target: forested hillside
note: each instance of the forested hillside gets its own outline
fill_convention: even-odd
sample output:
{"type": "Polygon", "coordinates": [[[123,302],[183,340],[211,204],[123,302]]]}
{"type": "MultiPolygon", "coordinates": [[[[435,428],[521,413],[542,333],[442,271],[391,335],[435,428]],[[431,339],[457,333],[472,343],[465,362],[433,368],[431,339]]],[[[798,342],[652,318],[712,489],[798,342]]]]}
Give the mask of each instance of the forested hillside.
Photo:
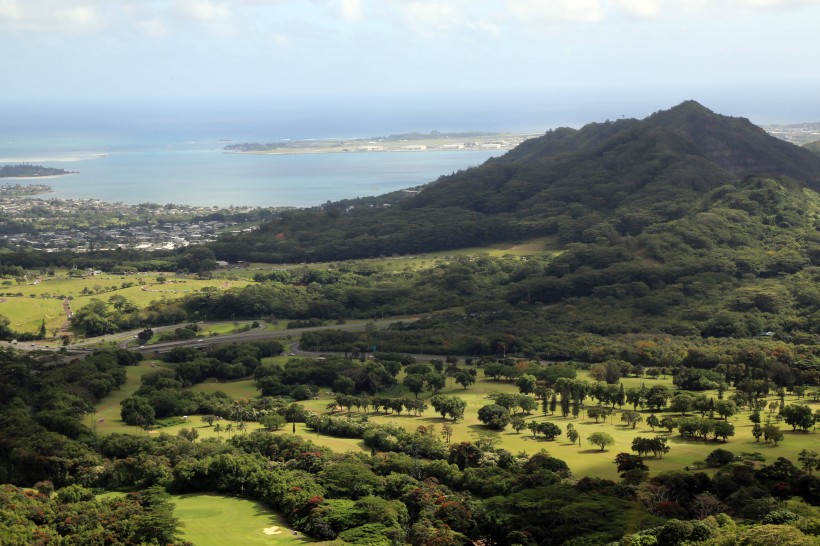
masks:
{"type": "Polygon", "coordinates": [[[749,175],[763,175],[792,180],[811,189],[820,189],[820,158],[806,150],[771,137],[746,120],[718,115],[691,101],[644,119],[590,124],[579,130],[559,129],[525,142],[512,151],[483,165],[440,178],[394,207],[343,208],[330,203],[321,208],[286,213],[254,233],[225,238],[213,248],[221,259],[247,259],[259,261],[324,261],[456,248],[556,234],[562,243],[589,242],[601,234],[639,235],[647,226],[679,219],[691,213],[705,193],[723,186],[742,184],[749,175]]]}

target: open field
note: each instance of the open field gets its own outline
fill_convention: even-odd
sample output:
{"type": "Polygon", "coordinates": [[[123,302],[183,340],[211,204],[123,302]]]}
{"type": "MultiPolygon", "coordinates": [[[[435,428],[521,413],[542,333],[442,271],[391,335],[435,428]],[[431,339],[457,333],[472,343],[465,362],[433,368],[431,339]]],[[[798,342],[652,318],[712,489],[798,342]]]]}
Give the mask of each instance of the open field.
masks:
{"type": "Polygon", "coordinates": [[[222,382],[214,380],[208,380],[202,383],[192,386],[191,391],[200,392],[212,393],[220,391],[234,398],[244,399],[259,396],[259,392],[255,386],[254,380],[250,379],[236,381],[222,382]]]}
{"type": "Polygon", "coordinates": [[[197,546],[220,546],[231,544],[269,546],[314,543],[301,533],[296,536],[282,516],[270,510],[260,503],[244,498],[205,493],[175,495],[170,498],[175,506],[174,514],[183,524],[181,537],[197,546]]]}
{"type": "Polygon", "coordinates": [[[71,307],[75,311],[81,308],[94,298],[106,301],[113,295],[122,295],[140,307],[144,307],[154,300],[167,299],[177,299],[206,287],[213,287],[221,290],[248,285],[249,279],[228,280],[220,278],[200,279],[193,277],[178,278],[174,273],[159,273],[127,275],[106,274],[82,277],[69,277],[65,270],[53,276],[42,276],[28,284],[10,285],[0,288],[0,314],[10,319],[12,328],[21,332],[36,332],[45,318],[48,336],[52,336],[53,330],[62,326],[66,319],[62,306],[64,298],[72,298],[71,307]],[[157,277],[166,277],[165,283],[158,282],[157,277]]]}
{"type": "MultiPolygon", "coordinates": [[[[605,422],[596,423],[583,413],[576,419],[541,414],[540,409],[524,419],[538,422],[551,421],[556,423],[564,433],[553,441],[548,441],[541,435],[535,440],[527,429],[517,433],[509,427],[500,432],[491,430],[478,421],[477,412],[483,406],[493,402],[487,396],[494,392],[518,392],[513,384],[480,377],[477,383],[466,390],[448,380],[448,386],[440,393],[459,396],[467,402],[465,418],[455,423],[448,419],[442,419],[431,407],[420,417],[372,412],[367,414],[369,420],[376,423],[394,422],[411,431],[422,425],[436,425],[436,434],[440,433],[442,423],[450,423],[455,431],[450,442],[472,441],[482,437],[494,438],[498,446],[514,453],[522,452],[533,454],[544,448],[553,456],[566,461],[575,476],[595,476],[617,480],[617,472],[613,460],[616,453],[623,452],[631,453],[631,440],[637,436],[649,437],[658,436],[667,438],[670,451],[663,459],[649,458],[645,461],[653,474],[669,470],[679,470],[703,459],[716,448],[728,449],[738,455],[744,452],[760,452],[769,463],[781,455],[796,463],[798,453],[803,449],[816,449],[820,437],[815,433],[792,432],[790,426],[780,423],[786,438],[777,446],[755,441],[748,411],[730,417],[729,421],[735,425],[735,436],[725,443],[721,441],[695,441],[681,438],[676,431],[671,434],[659,429],[654,431],[644,423],[639,423],[635,429],[622,425],[619,413],[605,422]],[[605,432],[613,436],[616,444],[601,452],[597,447],[589,445],[586,439],[592,432],[605,432]],[[572,423],[581,435],[581,446],[570,444],[565,436],[567,423],[572,423]]],[[[333,397],[321,393],[319,399],[301,402],[305,407],[319,413],[329,413],[326,407],[333,397]]],[[[649,386],[660,383],[671,387],[671,380],[654,380],[634,378],[624,378],[625,387],[636,386],[643,382],[649,386]]],[[[337,449],[324,441],[328,437],[309,432],[305,436],[318,444],[337,449]]],[[[795,396],[786,396],[786,404],[798,402],[795,396]]],[[[641,411],[644,420],[653,412],[641,411]]],[[[810,404],[813,409],[820,408],[820,403],[810,404]]],[[[419,398],[426,399],[430,397],[428,392],[419,398]]],[[[338,416],[344,416],[347,412],[337,411],[338,416]]],[[[659,420],[665,414],[658,412],[659,420]]],[[[354,411],[353,417],[360,415],[354,411]]]]}
{"type": "MultiPolygon", "coordinates": [[[[172,495],[170,499],[174,506],[174,515],[181,523],[182,538],[197,546],[222,546],[228,544],[239,544],[253,546],[271,546],[313,543],[319,544],[300,533],[297,535],[280,514],[251,499],[210,493],[192,493],[194,494],[172,495]]],[[[126,493],[118,492],[108,492],[97,495],[98,500],[123,497],[126,493]]]]}
{"type": "MultiPolygon", "coordinates": [[[[178,277],[175,273],[142,273],[130,275],[98,274],[81,277],[70,277],[67,270],[60,270],[53,276],[39,275],[31,282],[24,284],[8,284],[0,289],[0,314],[10,318],[12,329],[22,332],[37,332],[44,319],[49,338],[67,322],[61,302],[66,298],[71,299],[71,307],[75,312],[95,298],[106,302],[112,295],[121,295],[140,307],[145,307],[155,300],[178,299],[207,287],[223,290],[249,285],[256,274],[278,269],[290,269],[339,267],[337,263],[305,264],[253,264],[247,267],[213,271],[213,279],[200,279],[193,276],[178,277]]],[[[386,272],[430,268],[458,257],[485,255],[495,257],[510,255],[519,257],[548,252],[558,252],[559,245],[553,237],[542,237],[513,244],[503,244],[430,253],[364,260],[360,262],[382,267],[386,272]]],[[[278,329],[285,326],[276,325],[269,328],[278,329]]]]}
{"type": "MultiPolygon", "coordinates": [[[[482,437],[493,438],[499,446],[514,453],[522,452],[532,454],[544,449],[557,458],[565,460],[576,476],[592,476],[617,479],[616,468],[612,461],[618,452],[631,452],[631,440],[637,436],[659,436],[668,438],[670,453],[662,459],[647,458],[647,463],[652,473],[681,469],[703,459],[713,450],[719,447],[737,453],[758,451],[770,462],[782,455],[796,463],[798,453],[803,449],[816,449],[818,437],[816,433],[792,432],[787,424],[780,423],[786,437],[778,446],[754,441],[748,410],[730,418],[735,427],[735,435],[726,442],[683,440],[677,432],[653,431],[643,422],[634,429],[622,425],[619,415],[597,424],[583,414],[577,418],[543,415],[540,410],[525,418],[536,422],[553,421],[564,431],[555,441],[547,441],[541,436],[535,440],[527,429],[517,433],[509,427],[501,432],[491,430],[478,421],[477,412],[483,406],[492,402],[488,397],[491,393],[518,392],[513,384],[479,376],[477,383],[466,390],[449,380],[442,394],[458,395],[468,403],[464,419],[455,422],[443,419],[430,408],[420,417],[370,412],[366,416],[374,423],[394,422],[411,431],[422,425],[435,425],[438,434],[443,423],[452,423],[454,431],[451,442],[472,441],[482,437]],[[603,452],[587,443],[586,437],[597,431],[609,433],[616,443],[603,452]],[[572,423],[581,435],[581,445],[571,445],[566,438],[565,433],[567,423],[572,423]]],[[[125,425],[119,418],[119,402],[137,389],[141,376],[150,371],[152,362],[143,362],[140,366],[128,368],[128,380],[125,386],[98,404],[97,419],[104,417],[104,423],[98,423],[98,431],[102,434],[116,432],[144,434],[142,430],[125,425]]],[[[295,431],[319,445],[338,451],[370,451],[360,439],[337,438],[309,431],[300,422],[295,431]]],[[[235,398],[247,398],[259,395],[251,379],[231,382],[206,382],[191,388],[203,392],[221,391],[235,398]]],[[[180,420],[172,425],[153,431],[175,435],[183,427],[196,428],[202,438],[218,437],[213,428],[201,423],[200,416],[191,415],[188,422],[180,420]]],[[[320,413],[331,413],[327,408],[333,397],[324,388],[317,399],[300,402],[308,409],[320,413]]],[[[670,379],[650,379],[624,378],[625,387],[635,386],[643,382],[649,386],[660,383],[671,387],[670,379]]],[[[248,431],[262,428],[258,423],[247,423],[248,431]]],[[[799,402],[795,396],[786,396],[786,404],[799,402]]],[[[288,424],[280,433],[290,433],[292,428],[288,424]]],[[[820,403],[809,403],[813,410],[820,408],[820,403]]],[[[342,418],[347,412],[337,410],[336,415],[342,418]]],[[[652,412],[642,411],[644,421],[652,412]]],[[[425,393],[419,397],[426,400],[431,394],[425,393]]],[[[223,431],[219,437],[227,437],[223,431]]]]}

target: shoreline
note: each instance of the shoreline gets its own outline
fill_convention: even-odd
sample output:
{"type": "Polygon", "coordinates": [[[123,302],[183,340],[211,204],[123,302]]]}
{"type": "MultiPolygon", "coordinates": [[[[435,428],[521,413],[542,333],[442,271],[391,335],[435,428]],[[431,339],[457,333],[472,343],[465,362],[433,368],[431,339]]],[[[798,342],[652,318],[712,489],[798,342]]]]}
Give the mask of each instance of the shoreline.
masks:
{"type": "Polygon", "coordinates": [[[401,138],[393,139],[372,138],[368,139],[336,139],[285,141],[278,143],[269,143],[249,142],[223,147],[222,152],[228,154],[273,155],[338,154],[401,152],[423,153],[428,152],[484,152],[496,150],[509,151],[524,141],[541,136],[541,133],[496,133],[484,135],[456,135],[438,138],[434,135],[408,139],[401,138]],[[271,148],[264,148],[270,144],[271,148]],[[285,144],[277,147],[276,144],[285,144]]]}
{"type": "Polygon", "coordinates": [[[66,172],[68,173],[50,175],[38,176],[8,176],[6,177],[0,176],[0,181],[7,180],[35,180],[52,179],[59,178],[76,174],[79,174],[79,172],[66,172]]]}

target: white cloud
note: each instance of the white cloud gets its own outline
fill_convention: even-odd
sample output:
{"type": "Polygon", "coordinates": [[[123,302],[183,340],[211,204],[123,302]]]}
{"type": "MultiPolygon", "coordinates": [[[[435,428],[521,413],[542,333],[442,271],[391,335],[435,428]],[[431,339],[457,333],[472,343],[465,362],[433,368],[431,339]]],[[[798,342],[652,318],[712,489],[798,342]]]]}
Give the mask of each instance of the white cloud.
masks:
{"type": "Polygon", "coordinates": [[[417,32],[426,33],[451,28],[461,23],[464,19],[462,12],[462,2],[452,0],[450,1],[425,1],[397,2],[396,5],[400,7],[408,24],[417,32]]]}
{"type": "Polygon", "coordinates": [[[0,26],[12,31],[31,32],[65,32],[74,33],[94,31],[106,26],[107,20],[97,7],[88,2],[71,0],[27,0],[23,2],[19,0],[0,0],[0,26]]]}
{"type": "Polygon", "coordinates": [[[733,0],[733,3],[743,7],[748,7],[756,9],[787,9],[805,6],[814,4],[815,5],[819,4],[817,0],[733,0]]]}
{"type": "Polygon", "coordinates": [[[362,18],[362,7],[361,0],[339,0],[341,14],[343,19],[352,22],[359,22],[362,18]]]}
{"type": "Polygon", "coordinates": [[[599,22],[605,17],[600,0],[507,0],[506,4],[511,14],[517,19],[524,22],[533,24],[544,23],[580,22],[586,23],[599,22]]]}
{"type": "Polygon", "coordinates": [[[640,18],[649,19],[657,18],[661,13],[661,0],[616,0],[616,4],[618,7],[629,15],[640,18]]]}
{"type": "Polygon", "coordinates": [[[230,18],[232,13],[230,6],[227,2],[216,2],[212,0],[177,0],[175,8],[178,13],[186,17],[203,22],[220,22],[230,18]]]}

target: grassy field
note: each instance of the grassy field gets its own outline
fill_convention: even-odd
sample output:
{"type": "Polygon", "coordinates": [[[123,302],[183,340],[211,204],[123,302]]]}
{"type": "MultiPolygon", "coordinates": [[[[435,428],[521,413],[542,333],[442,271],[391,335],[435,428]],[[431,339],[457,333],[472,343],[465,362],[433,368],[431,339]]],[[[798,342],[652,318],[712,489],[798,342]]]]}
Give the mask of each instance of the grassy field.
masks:
{"type": "MultiPolygon", "coordinates": [[[[444,423],[452,423],[454,430],[451,442],[472,441],[482,437],[492,438],[498,445],[512,452],[532,454],[544,449],[557,458],[565,460],[576,476],[594,476],[613,479],[617,478],[614,456],[620,452],[631,452],[631,441],[636,436],[660,436],[668,438],[670,453],[662,459],[647,458],[647,463],[652,473],[681,469],[705,458],[711,451],[719,447],[739,453],[759,451],[769,462],[782,455],[796,463],[798,453],[803,449],[817,449],[818,437],[816,433],[792,432],[787,424],[780,423],[786,437],[778,446],[755,441],[748,411],[730,418],[737,434],[726,442],[684,440],[678,434],[652,430],[643,422],[634,429],[622,425],[618,414],[606,422],[597,423],[583,415],[575,419],[542,415],[540,409],[525,419],[538,422],[553,421],[565,432],[552,442],[540,437],[535,440],[527,429],[518,434],[509,427],[501,432],[490,430],[477,420],[478,409],[491,402],[489,395],[495,392],[517,392],[515,385],[479,376],[478,383],[465,390],[449,381],[442,393],[460,396],[467,402],[465,417],[456,423],[443,419],[430,408],[421,417],[370,412],[366,416],[374,423],[394,422],[411,431],[422,425],[435,425],[437,434],[444,423]],[[586,438],[596,431],[610,433],[616,443],[603,452],[587,443],[586,438]],[[572,445],[566,440],[565,431],[569,422],[581,433],[581,445],[572,445]]],[[[97,427],[100,434],[118,432],[145,434],[142,430],[124,424],[119,417],[120,401],[138,389],[140,377],[160,364],[149,361],[128,369],[128,382],[98,405],[96,419],[105,418],[97,427]]],[[[235,398],[250,398],[259,394],[251,379],[229,382],[211,381],[194,386],[193,390],[204,392],[222,391],[235,398]]],[[[361,440],[338,438],[309,431],[300,423],[295,431],[319,445],[338,451],[370,451],[361,440]]],[[[178,419],[172,424],[156,431],[175,435],[183,427],[196,428],[202,438],[218,437],[212,428],[202,423],[200,417],[191,415],[187,422],[178,419]]],[[[317,399],[301,402],[308,410],[328,414],[327,406],[333,399],[324,388],[317,399]]],[[[669,379],[648,380],[625,378],[625,387],[645,383],[649,386],[658,383],[672,385],[669,379]]],[[[247,423],[248,432],[262,427],[256,423],[247,423]]],[[[786,396],[786,404],[798,402],[795,396],[786,396]]],[[[291,433],[291,426],[286,426],[280,433],[291,433]]],[[[645,420],[651,413],[645,410],[642,414],[645,420]]],[[[813,410],[819,408],[819,403],[810,404],[813,410]]],[[[336,416],[344,416],[345,412],[338,411],[336,416]]],[[[430,398],[428,392],[420,398],[430,398]]],[[[219,437],[227,438],[223,431],[219,437]]]]}
{"type": "MultiPolygon", "coordinates": [[[[300,533],[296,535],[283,517],[260,503],[247,498],[227,496],[211,493],[197,493],[193,494],[172,495],[170,499],[174,506],[174,515],[181,523],[182,538],[197,546],[221,546],[229,544],[238,544],[252,546],[271,546],[313,543],[319,544],[300,533]],[[266,528],[271,534],[265,533],[266,528]]],[[[118,492],[108,492],[97,495],[98,500],[123,497],[126,493],[118,492]]]]}
{"type": "MultiPolygon", "coordinates": [[[[482,437],[494,438],[498,446],[515,453],[522,452],[533,454],[544,448],[553,456],[566,461],[575,476],[594,476],[612,479],[618,479],[613,457],[620,452],[631,452],[631,440],[637,436],[651,437],[655,435],[668,438],[670,452],[662,459],[647,458],[646,462],[653,474],[668,470],[679,470],[705,458],[709,453],[718,447],[732,451],[738,455],[744,452],[759,452],[770,462],[782,455],[796,463],[798,453],[803,449],[817,449],[818,435],[814,433],[792,432],[790,426],[780,423],[786,439],[777,446],[755,441],[748,411],[730,418],[730,422],[735,425],[735,435],[726,442],[684,440],[676,432],[654,431],[644,423],[639,423],[635,429],[622,425],[619,413],[606,422],[596,423],[583,414],[576,419],[542,415],[540,408],[530,416],[525,416],[526,420],[555,422],[564,433],[553,441],[548,441],[541,436],[535,440],[527,429],[517,433],[509,427],[501,432],[491,430],[478,421],[477,414],[479,408],[493,402],[487,396],[494,392],[518,392],[514,385],[481,377],[477,383],[466,390],[448,380],[448,386],[441,393],[459,396],[467,402],[465,418],[455,423],[441,418],[431,407],[420,417],[369,412],[368,419],[376,423],[394,422],[411,431],[422,425],[436,425],[436,433],[440,432],[442,423],[450,423],[455,431],[450,442],[472,441],[482,437]],[[586,439],[591,433],[600,431],[612,435],[616,443],[603,452],[587,443],[586,439]],[[581,435],[581,446],[569,444],[565,436],[567,423],[572,423],[581,435]]],[[[320,394],[319,399],[302,402],[309,410],[327,414],[326,406],[332,399],[330,395],[320,394]]],[[[671,379],[647,380],[628,378],[624,380],[625,387],[640,385],[642,381],[649,386],[660,383],[671,386],[671,379]]],[[[327,441],[328,437],[309,432],[304,435],[318,444],[337,449],[327,441]]],[[[795,396],[786,396],[786,404],[798,402],[795,396]]],[[[645,411],[641,413],[645,420],[652,412],[645,411]]],[[[810,404],[814,411],[820,404],[810,404]]],[[[356,444],[353,449],[367,449],[356,444]]],[[[419,398],[430,398],[428,393],[419,398]]],[[[337,412],[340,417],[346,412],[337,412]]],[[[660,420],[662,413],[656,413],[660,420]]]]}
{"type": "Polygon", "coordinates": [[[265,546],[302,544],[312,542],[301,533],[295,535],[293,529],[288,526],[284,518],[261,504],[249,499],[204,493],[200,494],[174,495],[171,499],[175,506],[174,514],[182,523],[183,538],[197,546],[221,546],[229,544],[238,544],[252,546],[265,546]],[[277,534],[266,534],[265,530],[271,531],[277,534]]]}
{"type": "Polygon", "coordinates": [[[73,311],[83,308],[93,297],[105,301],[113,295],[121,295],[143,308],[155,299],[177,299],[206,287],[215,287],[222,290],[247,285],[251,280],[240,278],[230,280],[225,278],[199,279],[194,277],[178,278],[172,273],[160,273],[129,275],[119,275],[107,274],[77,278],[69,276],[67,271],[59,271],[55,276],[42,276],[27,284],[6,285],[0,288],[0,314],[10,319],[12,328],[21,332],[36,332],[45,318],[47,332],[49,336],[64,324],[66,319],[62,306],[63,299],[71,298],[73,311]],[[161,284],[157,278],[164,276],[167,280],[161,284]]]}
{"type": "Polygon", "coordinates": [[[250,379],[225,382],[221,382],[211,379],[191,387],[191,391],[211,393],[220,391],[234,398],[245,399],[255,397],[260,394],[255,385],[254,380],[250,379]]]}
{"type": "MultiPolygon", "coordinates": [[[[93,298],[105,301],[113,295],[122,295],[142,308],[158,299],[177,299],[206,287],[213,287],[224,290],[249,284],[255,274],[276,269],[325,269],[340,265],[332,263],[310,264],[253,264],[248,267],[213,271],[213,279],[199,279],[195,277],[178,277],[173,273],[144,273],[129,275],[104,274],[81,277],[70,277],[67,270],[58,270],[54,276],[32,275],[35,280],[24,284],[11,283],[0,287],[0,314],[10,318],[12,328],[21,332],[36,332],[44,319],[49,337],[66,323],[66,318],[61,304],[64,298],[72,299],[71,307],[75,311],[83,307],[93,298]],[[164,283],[157,280],[164,277],[164,283]]],[[[461,249],[432,253],[365,260],[360,262],[378,266],[387,271],[428,268],[448,261],[455,257],[483,255],[498,257],[507,255],[526,256],[550,251],[558,252],[559,246],[554,238],[544,237],[518,243],[461,249]]]]}

